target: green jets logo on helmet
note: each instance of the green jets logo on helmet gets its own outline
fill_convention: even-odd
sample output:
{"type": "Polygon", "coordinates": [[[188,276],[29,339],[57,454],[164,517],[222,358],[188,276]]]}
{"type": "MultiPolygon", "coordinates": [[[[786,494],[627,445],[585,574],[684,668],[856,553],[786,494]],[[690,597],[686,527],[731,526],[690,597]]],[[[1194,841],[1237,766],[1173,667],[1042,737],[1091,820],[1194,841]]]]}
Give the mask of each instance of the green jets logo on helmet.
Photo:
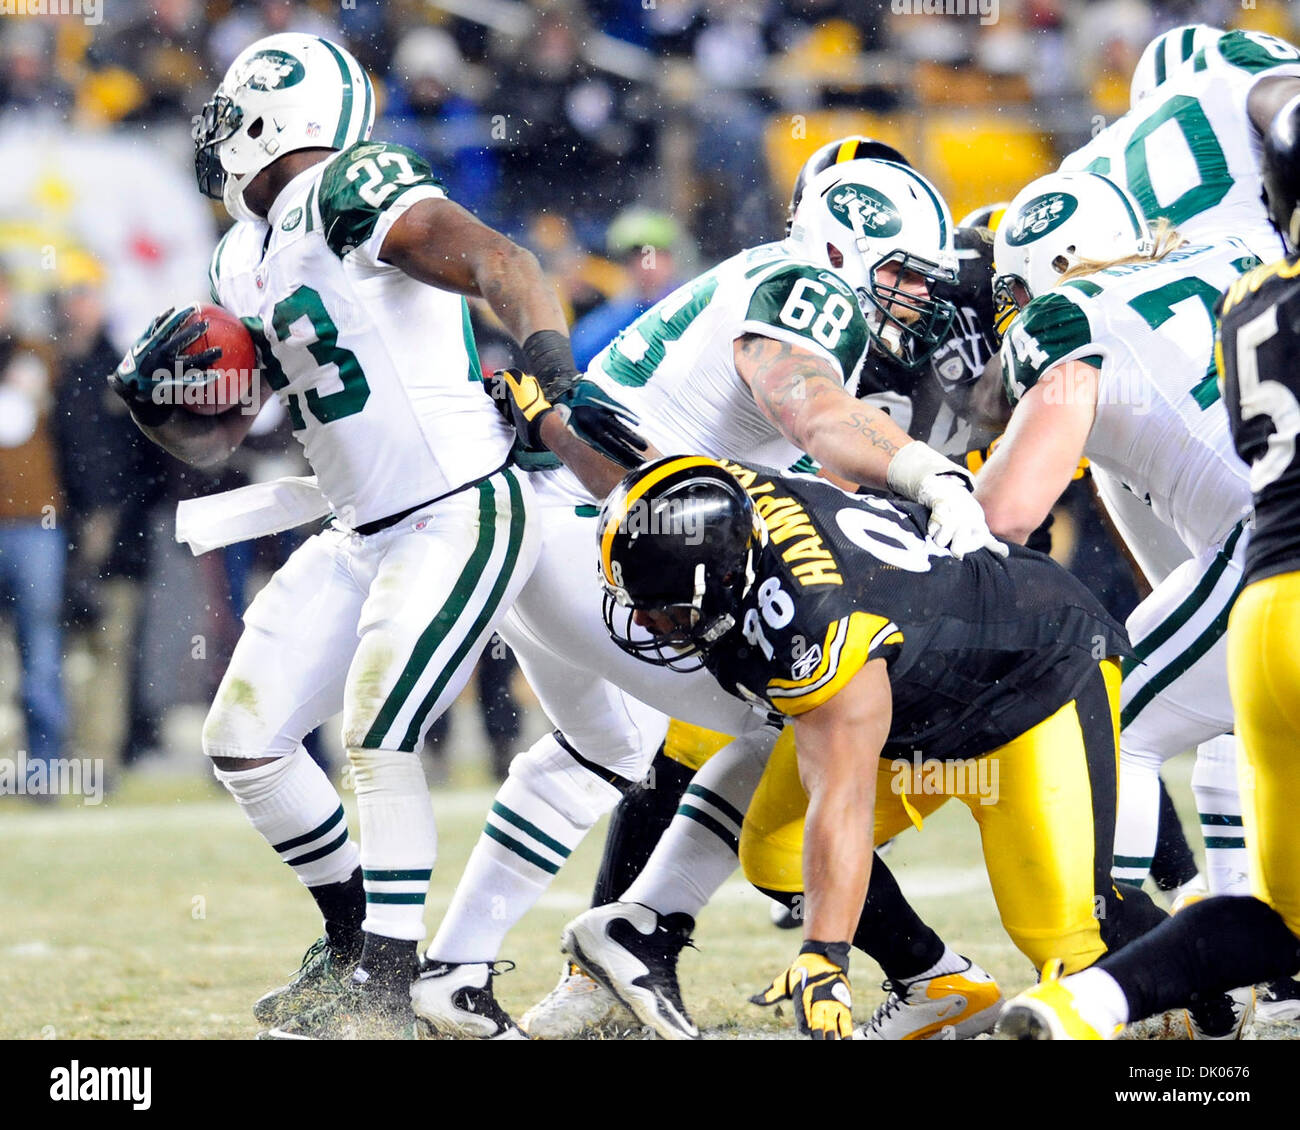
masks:
{"type": "Polygon", "coordinates": [[[1065,192],[1052,192],[1033,198],[1021,208],[1007,237],[1008,245],[1021,246],[1041,238],[1058,227],[1072,216],[1079,206],[1077,198],[1065,192]]]}
{"type": "Polygon", "coordinates": [[[827,206],[839,222],[859,236],[874,238],[887,238],[898,234],[902,229],[902,220],[896,205],[883,193],[861,184],[847,183],[836,186],[827,196],[827,206]]]}
{"type": "Polygon", "coordinates": [[[247,85],[254,90],[267,91],[293,86],[305,79],[305,70],[302,63],[294,56],[277,49],[268,49],[257,53],[248,60],[239,85],[247,85]]]}

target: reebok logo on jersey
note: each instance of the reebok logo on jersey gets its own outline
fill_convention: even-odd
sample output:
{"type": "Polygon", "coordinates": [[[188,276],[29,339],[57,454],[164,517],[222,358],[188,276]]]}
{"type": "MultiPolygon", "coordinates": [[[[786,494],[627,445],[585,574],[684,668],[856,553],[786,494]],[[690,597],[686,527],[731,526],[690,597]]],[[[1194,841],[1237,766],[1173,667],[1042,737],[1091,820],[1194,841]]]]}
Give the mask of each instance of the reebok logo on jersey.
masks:
{"type": "Polygon", "coordinates": [[[822,651],[820,644],[814,644],[812,648],[806,650],[793,662],[790,669],[792,678],[796,680],[802,680],[808,678],[817,668],[821,661],[822,651]]]}
{"type": "Polygon", "coordinates": [[[902,228],[902,221],[897,208],[889,198],[876,190],[860,184],[848,183],[834,187],[827,198],[828,207],[837,220],[850,229],[858,236],[873,238],[885,238],[898,234],[902,228]]]}
{"type": "Polygon", "coordinates": [[[1078,199],[1071,195],[1061,192],[1053,192],[1033,198],[1020,209],[1008,238],[1010,246],[1020,246],[1035,241],[1061,225],[1078,209],[1078,199]]]}

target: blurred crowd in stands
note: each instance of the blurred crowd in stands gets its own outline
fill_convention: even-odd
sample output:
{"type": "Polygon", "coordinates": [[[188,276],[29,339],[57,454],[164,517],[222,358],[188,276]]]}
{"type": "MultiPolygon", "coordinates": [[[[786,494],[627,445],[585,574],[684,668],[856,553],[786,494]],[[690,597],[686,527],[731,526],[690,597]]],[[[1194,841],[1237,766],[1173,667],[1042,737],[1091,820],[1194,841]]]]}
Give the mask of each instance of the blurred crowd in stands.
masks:
{"type": "MultiPolygon", "coordinates": [[[[162,724],[173,707],[205,705],[238,633],[238,617],[262,579],[297,543],[287,536],[193,559],[170,537],[176,499],[302,468],[285,423],[271,405],[230,467],[215,477],[187,469],[141,440],[102,382],[128,343],[159,309],[205,296],[207,259],[228,219],[194,190],[190,167],[190,122],[243,46],[274,31],[308,31],[344,41],[371,72],[380,100],[376,135],[426,153],[454,199],[535,250],[573,317],[575,353],[584,364],[635,316],[696,271],[746,246],[779,237],[791,180],[807,154],[833,136],[867,132],[897,145],[941,185],[956,215],[1013,193],[1127,107],[1129,77],[1145,42],[1170,25],[1198,21],[1296,36],[1300,11],[1277,0],[1000,0],[993,23],[974,15],[910,15],[934,4],[878,0],[103,0],[97,25],[73,16],[0,16],[0,544],[0,755],[53,756],[67,748],[129,763],[170,744],[162,724]]],[[[513,750],[520,724],[507,651],[497,643],[484,657],[484,730],[495,773],[513,750]]],[[[512,343],[479,314],[475,321],[485,368],[510,361],[512,343]]],[[[1102,551],[1084,516],[1077,545],[1102,551]]]]}

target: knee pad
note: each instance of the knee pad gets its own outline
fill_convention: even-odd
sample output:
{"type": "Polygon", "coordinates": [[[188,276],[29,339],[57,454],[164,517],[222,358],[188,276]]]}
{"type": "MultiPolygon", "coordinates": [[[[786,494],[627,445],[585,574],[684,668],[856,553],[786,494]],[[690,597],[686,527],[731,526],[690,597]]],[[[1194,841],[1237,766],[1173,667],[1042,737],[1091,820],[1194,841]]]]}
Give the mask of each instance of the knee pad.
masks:
{"type": "Polygon", "coordinates": [[[578,827],[589,827],[615,807],[624,792],[577,761],[571,752],[563,747],[553,733],[544,736],[511,762],[508,781],[546,799],[551,806],[572,824],[578,827]]]}

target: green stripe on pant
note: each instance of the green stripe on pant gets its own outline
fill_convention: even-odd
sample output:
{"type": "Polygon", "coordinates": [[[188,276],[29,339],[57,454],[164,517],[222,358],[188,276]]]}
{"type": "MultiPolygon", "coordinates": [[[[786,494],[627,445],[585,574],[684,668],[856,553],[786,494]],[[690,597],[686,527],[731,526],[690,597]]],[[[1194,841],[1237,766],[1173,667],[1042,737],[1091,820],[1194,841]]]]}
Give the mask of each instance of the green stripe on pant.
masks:
{"type": "Polygon", "coordinates": [[[507,468],[500,473],[506,480],[510,501],[510,522],[506,554],[496,580],[476,620],[416,711],[407,730],[401,748],[412,751],[416,748],[427,717],[454,673],[465,660],[480,635],[485,632],[497,614],[502,598],[515,570],[525,530],[526,512],[518,482],[513,473],[507,468]]]}
{"type": "Polygon", "coordinates": [[[438,648],[459,621],[492,552],[495,540],[495,492],[489,480],[478,484],[479,502],[479,530],[476,545],[442,607],[420,636],[405,667],[361,743],[364,748],[380,748],[382,741],[438,648]]]}

